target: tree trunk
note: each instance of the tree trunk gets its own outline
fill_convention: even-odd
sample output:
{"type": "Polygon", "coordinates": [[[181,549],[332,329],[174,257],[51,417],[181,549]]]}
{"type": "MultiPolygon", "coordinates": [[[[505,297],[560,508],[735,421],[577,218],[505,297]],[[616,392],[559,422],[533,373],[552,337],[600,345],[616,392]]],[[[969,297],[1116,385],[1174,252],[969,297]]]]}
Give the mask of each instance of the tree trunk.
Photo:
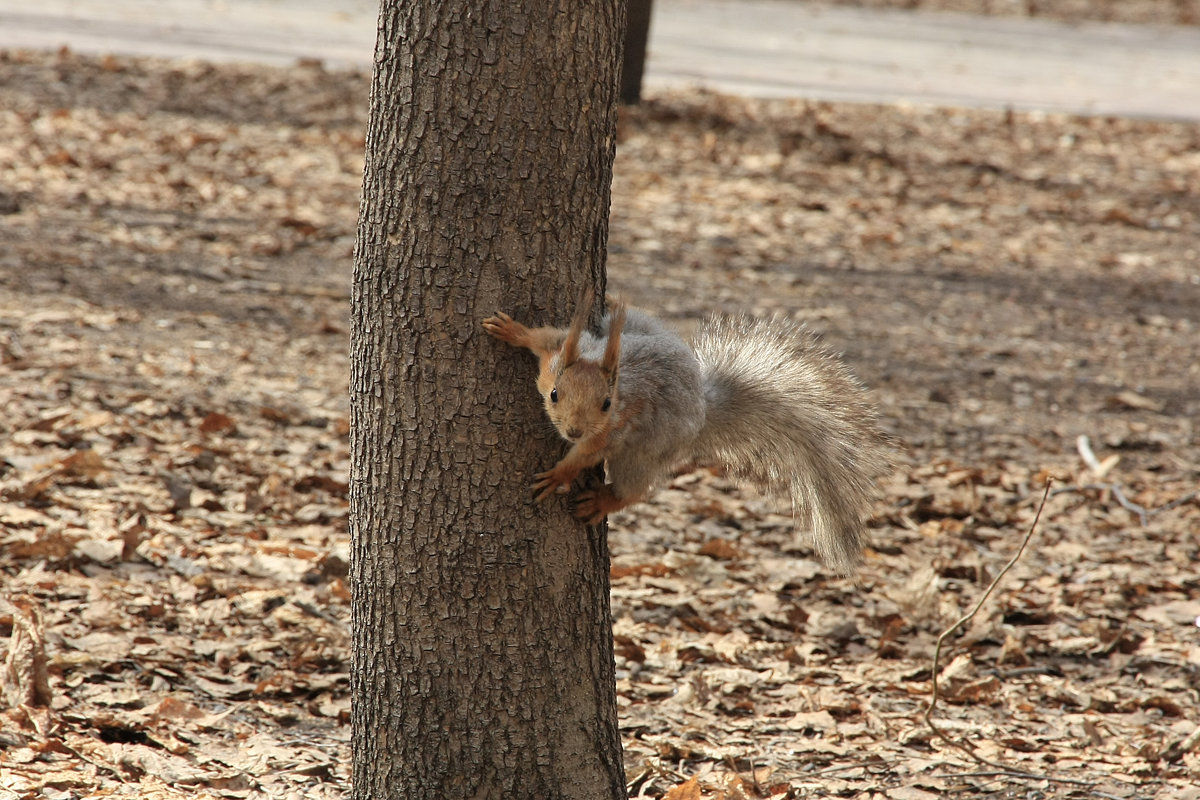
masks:
{"type": "Polygon", "coordinates": [[[364,182],[352,296],[351,446],[353,798],[623,798],[625,793],[616,707],[605,527],[587,528],[571,520],[560,497],[535,507],[529,488],[534,473],[551,466],[564,450],[539,408],[533,359],[484,336],[479,321],[498,308],[530,323],[565,325],[584,285],[602,290],[624,6],[622,0],[534,0],[522,3],[451,0],[435,3],[383,0],[374,66],[364,182]]]}
{"type": "Polygon", "coordinates": [[[621,103],[634,106],[640,102],[649,30],[652,14],[652,0],[628,0],[627,21],[623,41],[623,62],[621,71],[620,96],[621,103]]]}

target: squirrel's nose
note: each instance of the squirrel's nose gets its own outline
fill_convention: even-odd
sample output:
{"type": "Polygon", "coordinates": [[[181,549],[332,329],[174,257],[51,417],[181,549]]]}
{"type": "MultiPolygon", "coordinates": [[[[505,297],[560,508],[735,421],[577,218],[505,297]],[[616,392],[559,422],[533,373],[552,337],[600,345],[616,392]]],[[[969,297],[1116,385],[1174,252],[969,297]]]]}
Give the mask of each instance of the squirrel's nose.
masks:
{"type": "Polygon", "coordinates": [[[582,435],[582,431],[577,428],[569,428],[566,432],[567,438],[573,441],[579,439],[582,435]]]}

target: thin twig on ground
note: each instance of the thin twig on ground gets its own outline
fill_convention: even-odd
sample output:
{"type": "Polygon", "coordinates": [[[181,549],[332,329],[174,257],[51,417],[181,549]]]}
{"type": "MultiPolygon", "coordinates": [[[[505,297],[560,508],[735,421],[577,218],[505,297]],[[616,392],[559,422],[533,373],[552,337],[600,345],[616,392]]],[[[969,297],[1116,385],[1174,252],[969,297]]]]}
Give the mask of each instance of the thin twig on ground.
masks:
{"type": "Polygon", "coordinates": [[[1108,491],[1120,505],[1133,513],[1137,514],[1142,525],[1146,525],[1150,517],[1186,504],[1197,498],[1200,492],[1191,492],[1163,505],[1148,509],[1131,501],[1126,497],[1118,484],[1092,484],[1063,487],[1055,490],[1050,494],[1054,496],[1067,493],[1081,493],[1087,491],[1108,491]]]}
{"type": "Polygon", "coordinates": [[[941,652],[945,642],[952,634],[974,618],[1005,575],[1021,557],[1036,531],[1051,489],[1052,480],[1047,480],[1044,492],[1033,521],[1018,550],[999,572],[970,611],[941,633],[936,642],[931,673],[931,697],[924,714],[925,723],[940,740],[969,756],[973,760],[995,771],[979,775],[1001,775],[1079,785],[1090,785],[1089,781],[1065,778],[1031,772],[992,761],[979,755],[966,742],[954,740],[935,723],[932,716],[939,699],[939,686],[938,677],[941,652]]]}
{"type": "Polygon", "coordinates": [[[1075,493],[1087,491],[1104,491],[1110,493],[1119,505],[1138,516],[1140,524],[1144,527],[1148,524],[1149,515],[1155,512],[1129,500],[1124,494],[1119,484],[1113,483],[1106,484],[1089,484],[1066,487],[1055,490],[1052,494],[1056,495],[1064,493],[1075,493]]]}
{"type": "MultiPolygon", "coordinates": [[[[1142,526],[1146,526],[1151,512],[1139,504],[1133,502],[1126,497],[1119,482],[1098,483],[1055,490],[1054,494],[1071,491],[1099,490],[1109,492],[1122,507],[1137,515],[1142,526]]],[[[1076,441],[1077,451],[1085,465],[1097,479],[1103,479],[1116,463],[1116,457],[1111,457],[1104,462],[1100,462],[1091,447],[1089,438],[1085,435],[1079,435],[1076,441]]]]}

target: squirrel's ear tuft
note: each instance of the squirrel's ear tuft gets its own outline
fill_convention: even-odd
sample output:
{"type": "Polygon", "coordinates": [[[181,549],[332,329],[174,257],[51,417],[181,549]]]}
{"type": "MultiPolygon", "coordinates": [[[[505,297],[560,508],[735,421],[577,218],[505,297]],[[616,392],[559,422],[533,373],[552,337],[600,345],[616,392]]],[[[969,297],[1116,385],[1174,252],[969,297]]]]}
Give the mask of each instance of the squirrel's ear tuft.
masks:
{"type": "Polygon", "coordinates": [[[579,359],[579,341],[590,314],[594,294],[592,289],[588,286],[583,292],[562,347],[562,354],[561,363],[565,368],[579,359]]]}
{"type": "Polygon", "coordinates": [[[619,366],[621,336],[625,319],[626,310],[624,303],[618,300],[613,302],[610,317],[608,337],[604,354],[601,365],[602,370],[610,376],[610,384],[615,384],[619,366]]]}

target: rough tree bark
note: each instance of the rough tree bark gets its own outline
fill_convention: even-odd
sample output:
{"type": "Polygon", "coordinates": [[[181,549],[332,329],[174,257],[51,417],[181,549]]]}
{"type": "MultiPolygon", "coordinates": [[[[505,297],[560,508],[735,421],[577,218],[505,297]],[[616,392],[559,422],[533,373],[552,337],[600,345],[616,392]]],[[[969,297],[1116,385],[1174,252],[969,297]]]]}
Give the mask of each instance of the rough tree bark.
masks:
{"type": "Polygon", "coordinates": [[[530,476],[554,463],[563,451],[539,408],[532,360],[482,334],[480,319],[500,308],[525,321],[566,325],[581,288],[591,284],[602,295],[624,0],[532,0],[525,2],[383,0],[374,66],[362,204],[352,295],[351,447],[353,798],[622,798],[624,789],[613,670],[606,528],[584,528],[570,519],[560,498],[538,508],[531,503],[530,476]]]}

